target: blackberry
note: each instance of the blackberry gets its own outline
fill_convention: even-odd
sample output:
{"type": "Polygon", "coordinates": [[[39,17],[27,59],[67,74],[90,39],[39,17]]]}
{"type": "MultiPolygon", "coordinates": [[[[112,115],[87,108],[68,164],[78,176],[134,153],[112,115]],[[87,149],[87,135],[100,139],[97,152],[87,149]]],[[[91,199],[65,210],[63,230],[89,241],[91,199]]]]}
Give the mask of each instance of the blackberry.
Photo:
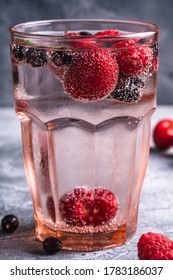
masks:
{"type": "Polygon", "coordinates": [[[54,254],[58,252],[62,249],[62,244],[60,240],[54,237],[49,237],[45,239],[42,244],[43,245],[43,249],[49,254],[54,254]]]}
{"type": "Polygon", "coordinates": [[[11,214],[5,216],[4,217],[1,222],[1,227],[3,232],[6,233],[12,233],[18,228],[19,222],[16,216],[11,214]]]}
{"type": "Polygon", "coordinates": [[[41,67],[45,65],[47,63],[46,52],[44,50],[40,50],[33,48],[29,48],[26,53],[26,61],[28,64],[29,65],[35,68],[37,67],[41,67]]]}
{"type": "Polygon", "coordinates": [[[70,64],[72,60],[72,57],[70,53],[62,51],[55,51],[57,52],[53,52],[51,55],[51,58],[53,62],[56,66],[61,66],[70,64]]]}
{"type": "Polygon", "coordinates": [[[139,78],[136,77],[130,78],[123,75],[120,75],[118,79],[118,83],[116,88],[121,89],[129,88],[130,89],[137,89],[135,88],[143,89],[143,88],[145,84],[143,80],[139,78]]]}
{"type": "Polygon", "coordinates": [[[93,34],[87,31],[81,31],[79,34],[79,35],[84,36],[91,36],[93,34]]]}
{"type": "Polygon", "coordinates": [[[158,42],[156,43],[152,46],[151,47],[153,51],[153,58],[157,58],[159,54],[160,46],[160,45],[158,42]]]}
{"type": "Polygon", "coordinates": [[[125,88],[127,89],[115,89],[113,93],[112,94],[113,98],[120,101],[129,102],[133,102],[138,100],[139,96],[139,90],[137,88],[130,90],[132,89],[125,88]]]}
{"type": "Polygon", "coordinates": [[[143,80],[139,78],[130,78],[129,85],[130,88],[134,88],[135,90],[135,88],[142,89],[143,89],[143,88],[145,84],[143,80]]]}
{"type": "Polygon", "coordinates": [[[27,49],[24,47],[16,45],[12,45],[14,46],[11,46],[11,53],[15,61],[20,62],[25,60],[26,58],[26,53],[27,49]]]}

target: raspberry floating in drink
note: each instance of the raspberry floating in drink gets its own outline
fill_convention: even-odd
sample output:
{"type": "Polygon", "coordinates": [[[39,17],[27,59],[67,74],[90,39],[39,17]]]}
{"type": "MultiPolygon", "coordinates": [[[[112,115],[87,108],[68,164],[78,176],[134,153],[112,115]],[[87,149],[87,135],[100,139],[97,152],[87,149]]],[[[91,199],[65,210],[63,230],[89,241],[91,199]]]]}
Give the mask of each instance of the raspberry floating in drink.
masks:
{"type": "Polygon", "coordinates": [[[91,101],[104,99],[106,97],[112,92],[116,85],[118,77],[119,69],[118,65],[115,58],[111,55],[109,51],[101,49],[94,50],[89,51],[78,52],[73,58],[73,62],[69,66],[67,71],[64,77],[64,89],[72,98],[83,101],[91,101]]]}
{"type": "Polygon", "coordinates": [[[116,57],[118,62],[119,68],[121,73],[130,77],[135,77],[141,75],[151,64],[152,59],[153,57],[153,53],[151,49],[147,46],[141,46],[136,44],[132,44],[130,47],[118,50],[116,54],[116,57]]]}
{"type": "Polygon", "coordinates": [[[103,37],[108,36],[119,35],[120,33],[120,31],[112,29],[110,30],[106,30],[100,31],[95,34],[95,36],[99,36],[103,37]]]}
{"type": "Polygon", "coordinates": [[[61,198],[60,203],[59,210],[60,208],[60,214],[63,220],[68,224],[81,227],[84,226],[96,226],[103,225],[112,220],[116,216],[119,206],[118,201],[115,195],[110,191],[106,189],[99,187],[92,189],[84,187],[76,187],[61,198]]]}

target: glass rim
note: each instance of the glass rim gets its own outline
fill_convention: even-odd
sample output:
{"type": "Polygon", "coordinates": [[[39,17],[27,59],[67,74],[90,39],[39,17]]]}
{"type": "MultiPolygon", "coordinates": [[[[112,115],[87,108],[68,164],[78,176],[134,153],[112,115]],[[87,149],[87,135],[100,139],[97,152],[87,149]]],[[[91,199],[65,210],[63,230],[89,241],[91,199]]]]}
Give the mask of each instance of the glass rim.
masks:
{"type": "Polygon", "coordinates": [[[61,39],[74,40],[78,40],[81,38],[85,38],[90,39],[88,38],[93,38],[93,35],[81,36],[83,35],[77,36],[72,36],[64,35],[64,36],[49,34],[41,34],[34,31],[34,33],[30,32],[24,32],[17,30],[18,28],[22,27],[26,27],[43,26],[48,24],[57,23],[77,23],[83,22],[97,23],[101,23],[124,24],[139,25],[143,26],[148,27],[149,30],[145,31],[141,31],[135,32],[130,33],[109,35],[105,37],[97,36],[95,37],[99,40],[104,40],[110,38],[125,38],[123,37],[130,38],[136,36],[146,35],[150,36],[156,33],[159,33],[160,29],[156,24],[150,22],[144,21],[133,20],[113,19],[103,19],[97,18],[99,19],[52,19],[48,20],[30,21],[20,23],[13,25],[9,28],[9,32],[13,35],[15,35],[19,37],[36,38],[40,39],[41,38],[48,38],[54,40],[61,39]]]}

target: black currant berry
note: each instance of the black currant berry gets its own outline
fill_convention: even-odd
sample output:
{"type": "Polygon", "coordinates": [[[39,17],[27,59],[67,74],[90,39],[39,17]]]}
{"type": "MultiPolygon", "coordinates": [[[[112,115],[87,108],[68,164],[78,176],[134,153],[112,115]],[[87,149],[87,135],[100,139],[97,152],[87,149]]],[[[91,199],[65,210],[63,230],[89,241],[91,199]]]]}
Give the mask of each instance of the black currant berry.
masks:
{"type": "Polygon", "coordinates": [[[15,61],[20,62],[25,60],[26,58],[26,48],[21,46],[14,45],[12,46],[11,47],[11,53],[15,61]]]}
{"type": "Polygon", "coordinates": [[[49,237],[45,239],[42,244],[43,244],[43,249],[49,254],[54,254],[58,252],[62,249],[62,244],[60,240],[54,237],[49,237]]]}
{"type": "Polygon", "coordinates": [[[12,233],[18,228],[19,224],[18,218],[14,215],[10,214],[5,216],[4,217],[1,222],[1,227],[3,232],[6,233],[12,233]]]}
{"type": "Polygon", "coordinates": [[[53,62],[56,66],[61,66],[70,64],[72,60],[72,55],[71,57],[70,53],[62,51],[55,51],[57,52],[53,52],[51,55],[51,58],[53,62]]]}
{"type": "Polygon", "coordinates": [[[29,48],[27,52],[26,53],[26,60],[27,64],[31,66],[32,67],[37,68],[35,67],[40,67],[44,66],[47,62],[46,53],[44,50],[40,50],[32,48],[29,48]]]}
{"type": "Polygon", "coordinates": [[[81,31],[79,34],[79,35],[84,36],[91,36],[92,34],[90,32],[86,31],[81,31]]]}

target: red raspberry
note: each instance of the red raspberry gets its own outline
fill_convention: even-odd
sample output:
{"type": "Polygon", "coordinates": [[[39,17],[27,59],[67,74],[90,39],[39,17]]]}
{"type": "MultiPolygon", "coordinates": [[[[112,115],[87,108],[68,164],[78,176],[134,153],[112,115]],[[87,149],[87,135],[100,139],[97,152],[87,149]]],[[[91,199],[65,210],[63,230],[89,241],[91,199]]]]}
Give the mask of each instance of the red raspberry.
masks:
{"type": "Polygon", "coordinates": [[[118,203],[117,199],[112,192],[102,188],[96,188],[92,190],[85,187],[76,187],[71,191],[63,196],[60,201],[60,213],[63,220],[68,224],[81,227],[90,225],[95,226],[102,225],[107,222],[114,218],[117,213],[118,209],[118,203]]]}
{"type": "Polygon", "coordinates": [[[169,239],[165,236],[161,234],[157,233],[148,232],[148,233],[143,234],[140,238],[137,245],[138,249],[138,256],[140,260],[173,260],[173,241],[169,239]]]}
{"type": "Polygon", "coordinates": [[[87,101],[100,100],[106,97],[112,92],[115,87],[117,83],[118,75],[119,71],[117,63],[115,58],[111,55],[109,51],[104,50],[100,49],[94,50],[89,51],[78,52],[75,56],[72,63],[70,64],[68,69],[64,77],[64,88],[66,92],[74,98],[80,100],[87,101]]]}
{"type": "Polygon", "coordinates": [[[131,39],[126,39],[128,40],[123,40],[116,43],[111,47],[114,47],[120,49],[130,48],[128,47],[133,46],[135,45],[135,40],[131,39]]]}
{"type": "Polygon", "coordinates": [[[103,188],[95,188],[94,190],[93,207],[92,211],[93,215],[94,225],[95,226],[102,224],[103,224],[108,221],[109,221],[114,218],[117,213],[118,207],[118,203],[117,199],[114,194],[110,191],[103,188]]]}
{"type": "MultiPolygon", "coordinates": [[[[124,46],[126,47],[121,49],[117,51],[116,52],[116,56],[119,66],[120,72],[123,74],[131,77],[135,77],[141,75],[151,64],[151,62],[153,58],[153,54],[152,49],[146,46],[142,46],[135,44],[134,45],[131,41],[130,45],[124,46]]],[[[122,47],[121,44],[128,44],[128,41],[124,41],[124,43],[118,42],[115,46],[119,48],[122,47]]]]}
{"type": "MultiPolygon", "coordinates": [[[[70,41],[70,46],[74,48],[88,49],[88,48],[90,49],[98,47],[96,46],[96,42],[87,39],[88,36],[92,36],[92,33],[91,35],[85,36],[83,38],[83,36],[79,38],[76,38],[76,42],[74,39],[71,43],[70,41]]],[[[66,36],[75,37],[79,37],[80,35],[80,33],[73,32],[69,32],[65,34],[66,36]]]]}
{"type": "Polygon", "coordinates": [[[151,62],[151,65],[149,69],[149,73],[152,73],[150,74],[157,72],[159,67],[159,58],[157,57],[158,58],[153,58],[151,62]]]}
{"type": "Polygon", "coordinates": [[[75,37],[80,35],[79,34],[75,32],[69,32],[65,33],[65,36],[75,37]]]}
{"type": "Polygon", "coordinates": [[[105,37],[106,36],[118,35],[121,33],[117,30],[112,29],[114,30],[108,30],[100,31],[95,34],[97,36],[105,37]]]}

